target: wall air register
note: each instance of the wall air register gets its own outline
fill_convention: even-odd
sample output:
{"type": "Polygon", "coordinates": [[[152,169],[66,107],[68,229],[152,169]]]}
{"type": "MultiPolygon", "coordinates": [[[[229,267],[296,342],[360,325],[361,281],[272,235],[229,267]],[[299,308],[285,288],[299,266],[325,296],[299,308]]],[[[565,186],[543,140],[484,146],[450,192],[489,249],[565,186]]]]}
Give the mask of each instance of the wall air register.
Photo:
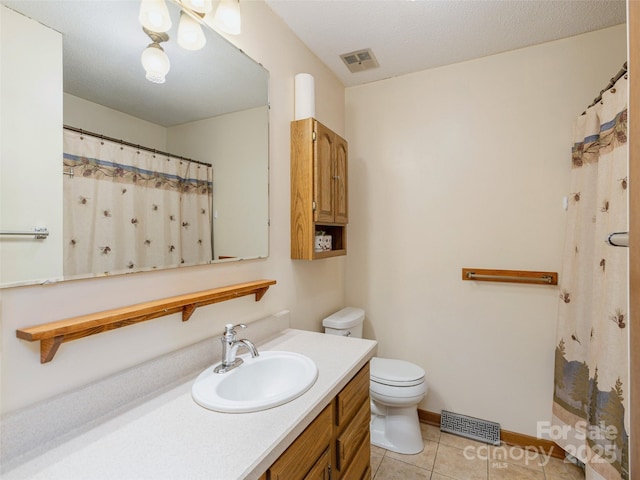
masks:
{"type": "Polygon", "coordinates": [[[355,51],[339,55],[349,70],[354,73],[379,67],[379,64],[371,49],[365,49],[363,50],[355,51]]]}
{"type": "Polygon", "coordinates": [[[442,410],[441,415],[441,431],[454,434],[493,445],[500,445],[500,425],[497,423],[447,411],[442,410]]]}

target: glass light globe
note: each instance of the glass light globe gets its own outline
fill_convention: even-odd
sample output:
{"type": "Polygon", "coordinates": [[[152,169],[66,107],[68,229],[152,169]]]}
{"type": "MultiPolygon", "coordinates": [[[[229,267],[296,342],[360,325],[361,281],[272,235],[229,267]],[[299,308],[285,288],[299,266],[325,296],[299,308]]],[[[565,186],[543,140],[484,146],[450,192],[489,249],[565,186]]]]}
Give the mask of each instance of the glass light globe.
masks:
{"type": "Polygon", "coordinates": [[[213,4],[212,0],[183,0],[182,3],[185,7],[195,12],[206,14],[211,12],[213,9],[213,4]]]}
{"type": "Polygon", "coordinates": [[[200,50],[206,43],[206,38],[200,24],[188,14],[181,12],[178,30],[178,36],[177,43],[183,48],[187,50],[200,50]]]}
{"type": "Polygon", "coordinates": [[[154,32],[166,32],[171,28],[172,24],[167,6],[164,0],[141,0],[141,3],[139,15],[139,21],[141,25],[154,32]]]}
{"type": "Polygon", "coordinates": [[[154,83],[164,83],[166,74],[169,72],[170,66],[170,62],[168,57],[162,48],[157,43],[151,43],[143,52],[141,56],[141,61],[146,73],[146,79],[154,83]]]}
{"type": "Polygon", "coordinates": [[[240,9],[238,0],[221,0],[216,10],[213,22],[214,27],[228,34],[237,35],[241,33],[241,20],[240,9]]]}

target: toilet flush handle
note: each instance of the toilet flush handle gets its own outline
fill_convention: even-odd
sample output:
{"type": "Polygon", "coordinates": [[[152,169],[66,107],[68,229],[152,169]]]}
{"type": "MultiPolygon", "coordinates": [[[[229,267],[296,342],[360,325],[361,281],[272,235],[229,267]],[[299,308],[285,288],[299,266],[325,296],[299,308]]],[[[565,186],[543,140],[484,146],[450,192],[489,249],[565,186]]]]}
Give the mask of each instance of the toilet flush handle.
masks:
{"type": "Polygon", "coordinates": [[[351,331],[348,331],[342,335],[348,337],[352,335],[351,331]]]}

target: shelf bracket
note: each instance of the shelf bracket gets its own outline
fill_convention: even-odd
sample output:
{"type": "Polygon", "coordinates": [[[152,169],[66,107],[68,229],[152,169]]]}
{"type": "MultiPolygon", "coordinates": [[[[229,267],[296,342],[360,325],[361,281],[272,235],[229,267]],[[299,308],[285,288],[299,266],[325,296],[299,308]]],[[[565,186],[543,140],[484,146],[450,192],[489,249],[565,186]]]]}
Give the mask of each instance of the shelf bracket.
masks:
{"type": "Polygon", "coordinates": [[[41,340],[40,347],[40,353],[41,363],[46,363],[52,360],[64,340],[64,335],[54,337],[41,340]]]}
{"type": "Polygon", "coordinates": [[[182,321],[184,322],[188,321],[197,308],[197,304],[191,304],[184,306],[182,312],[182,321]]]}
{"type": "Polygon", "coordinates": [[[261,300],[266,293],[268,289],[268,287],[264,287],[266,288],[257,289],[255,293],[255,301],[257,302],[261,300]]]}

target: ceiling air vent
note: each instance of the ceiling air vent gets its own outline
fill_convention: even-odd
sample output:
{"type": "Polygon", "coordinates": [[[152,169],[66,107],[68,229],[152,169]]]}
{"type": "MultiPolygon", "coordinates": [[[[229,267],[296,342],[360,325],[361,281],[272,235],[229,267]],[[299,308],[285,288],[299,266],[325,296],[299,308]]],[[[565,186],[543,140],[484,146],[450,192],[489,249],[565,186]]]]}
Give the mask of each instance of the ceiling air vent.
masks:
{"type": "Polygon", "coordinates": [[[365,49],[340,55],[341,58],[349,70],[353,73],[379,67],[379,65],[371,49],[365,49]]]}

